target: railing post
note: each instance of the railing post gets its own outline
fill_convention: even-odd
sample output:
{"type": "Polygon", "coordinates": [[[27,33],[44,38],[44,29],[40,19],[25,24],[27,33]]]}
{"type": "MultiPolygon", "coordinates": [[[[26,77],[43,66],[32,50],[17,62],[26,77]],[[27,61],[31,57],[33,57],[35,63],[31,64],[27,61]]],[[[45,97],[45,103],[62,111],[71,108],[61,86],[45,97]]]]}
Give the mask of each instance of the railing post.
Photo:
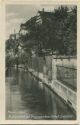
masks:
{"type": "Polygon", "coordinates": [[[54,82],[57,78],[57,71],[56,64],[56,60],[53,56],[52,61],[52,78],[53,84],[54,82]]]}

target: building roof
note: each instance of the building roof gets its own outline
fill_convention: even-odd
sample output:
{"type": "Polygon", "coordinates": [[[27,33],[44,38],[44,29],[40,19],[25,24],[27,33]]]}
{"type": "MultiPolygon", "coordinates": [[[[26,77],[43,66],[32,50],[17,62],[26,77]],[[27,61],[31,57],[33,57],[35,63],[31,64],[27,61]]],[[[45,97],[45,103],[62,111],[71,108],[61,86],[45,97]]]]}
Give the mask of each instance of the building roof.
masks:
{"type": "Polygon", "coordinates": [[[46,16],[53,16],[54,13],[52,12],[42,11],[38,11],[38,14],[39,12],[42,16],[44,14],[46,16]]]}
{"type": "Polygon", "coordinates": [[[27,21],[23,24],[22,23],[20,27],[22,28],[20,29],[25,29],[31,26],[33,25],[31,24],[35,24],[36,20],[36,16],[32,17],[27,21]]]}
{"type": "Polygon", "coordinates": [[[54,13],[52,12],[40,11],[38,11],[38,12],[43,19],[43,17],[48,18],[53,18],[54,17],[54,13]]]}

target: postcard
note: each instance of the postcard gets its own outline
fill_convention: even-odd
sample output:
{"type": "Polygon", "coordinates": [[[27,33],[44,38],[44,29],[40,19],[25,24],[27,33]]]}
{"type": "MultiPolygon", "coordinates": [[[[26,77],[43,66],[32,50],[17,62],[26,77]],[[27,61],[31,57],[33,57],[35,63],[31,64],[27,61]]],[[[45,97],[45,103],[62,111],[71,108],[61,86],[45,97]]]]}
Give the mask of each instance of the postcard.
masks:
{"type": "Polygon", "coordinates": [[[79,47],[79,35],[78,37],[80,27],[79,22],[79,1],[74,0],[74,1],[63,0],[59,1],[55,1],[51,0],[50,1],[44,0],[46,1],[40,0],[42,1],[33,0],[35,1],[27,0],[23,1],[13,0],[5,0],[0,2],[1,17],[1,21],[0,25],[1,29],[0,36],[1,34],[0,51],[0,67],[1,65],[0,80],[1,83],[0,88],[0,116],[1,116],[0,120],[2,124],[61,124],[79,124],[79,114],[80,110],[79,105],[80,101],[79,100],[79,94],[80,90],[79,81],[79,57],[80,59],[79,52],[80,48],[79,47]]]}

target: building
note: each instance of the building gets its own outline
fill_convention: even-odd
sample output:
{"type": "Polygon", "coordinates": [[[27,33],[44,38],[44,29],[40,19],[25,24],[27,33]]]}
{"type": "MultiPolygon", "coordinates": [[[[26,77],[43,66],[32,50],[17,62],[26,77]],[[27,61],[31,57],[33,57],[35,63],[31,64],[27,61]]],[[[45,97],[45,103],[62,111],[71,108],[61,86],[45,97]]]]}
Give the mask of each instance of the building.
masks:
{"type": "Polygon", "coordinates": [[[38,11],[37,15],[37,19],[36,20],[37,24],[45,24],[47,22],[51,22],[51,19],[55,18],[54,17],[54,13],[52,12],[44,11],[44,9],[40,10],[42,11],[38,11]]]}

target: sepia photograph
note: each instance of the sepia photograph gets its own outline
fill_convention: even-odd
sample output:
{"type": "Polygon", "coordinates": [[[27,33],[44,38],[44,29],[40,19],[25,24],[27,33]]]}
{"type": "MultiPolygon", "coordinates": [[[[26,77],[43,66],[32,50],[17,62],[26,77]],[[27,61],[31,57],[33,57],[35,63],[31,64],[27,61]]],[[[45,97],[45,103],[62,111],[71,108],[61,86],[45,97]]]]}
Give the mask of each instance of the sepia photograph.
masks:
{"type": "Polygon", "coordinates": [[[5,110],[6,108],[5,117],[6,120],[77,120],[77,5],[57,4],[37,4],[6,4],[5,9],[5,21],[6,29],[5,52],[5,110]]]}

